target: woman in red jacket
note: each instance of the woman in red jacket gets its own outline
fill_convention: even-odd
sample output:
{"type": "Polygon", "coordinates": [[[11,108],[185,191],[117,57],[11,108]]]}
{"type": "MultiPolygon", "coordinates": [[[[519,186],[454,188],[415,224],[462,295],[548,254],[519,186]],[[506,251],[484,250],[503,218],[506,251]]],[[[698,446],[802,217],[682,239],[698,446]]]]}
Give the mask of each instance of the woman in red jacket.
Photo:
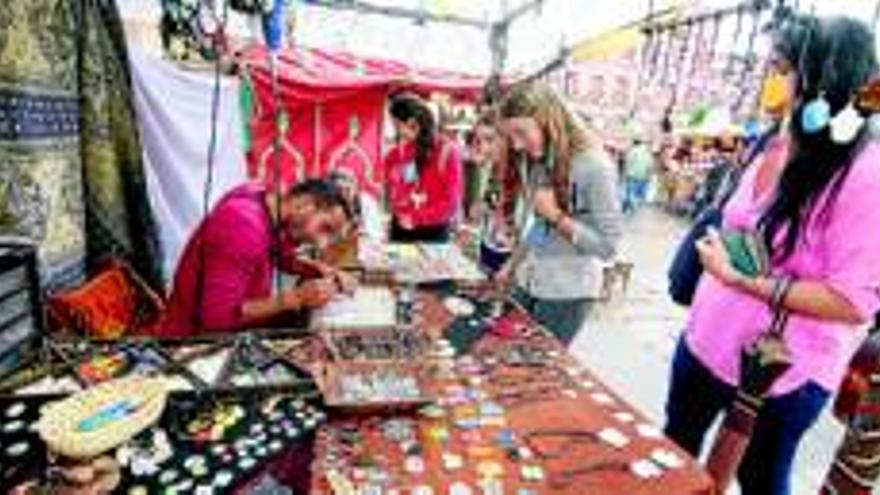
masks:
{"type": "Polygon", "coordinates": [[[449,240],[451,227],[459,211],[462,200],[462,184],[461,157],[456,145],[439,134],[434,117],[427,105],[416,96],[404,94],[393,96],[390,103],[390,113],[400,142],[386,155],[385,160],[389,205],[392,217],[390,239],[395,242],[445,242],[449,240]]]}

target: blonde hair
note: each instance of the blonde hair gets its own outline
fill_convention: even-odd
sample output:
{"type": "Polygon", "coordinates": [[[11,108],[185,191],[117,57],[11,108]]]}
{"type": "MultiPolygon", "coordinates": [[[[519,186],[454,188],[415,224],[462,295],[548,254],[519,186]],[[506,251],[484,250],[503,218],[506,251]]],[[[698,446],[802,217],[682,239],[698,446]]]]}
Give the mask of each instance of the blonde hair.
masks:
{"type": "Polygon", "coordinates": [[[536,121],[544,135],[545,145],[552,154],[554,161],[552,175],[553,186],[561,206],[566,210],[568,206],[570,172],[574,156],[590,148],[591,140],[583,122],[565,103],[555,91],[544,85],[531,84],[514,87],[501,103],[500,116],[504,119],[528,117],[536,121]]]}

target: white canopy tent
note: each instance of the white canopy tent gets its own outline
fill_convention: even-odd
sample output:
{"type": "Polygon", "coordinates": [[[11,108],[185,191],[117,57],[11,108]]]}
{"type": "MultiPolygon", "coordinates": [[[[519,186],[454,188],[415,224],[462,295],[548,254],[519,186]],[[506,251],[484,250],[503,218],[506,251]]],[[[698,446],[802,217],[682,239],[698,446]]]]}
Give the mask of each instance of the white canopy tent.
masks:
{"type": "MultiPolygon", "coordinates": [[[[337,0],[324,0],[318,3],[288,0],[296,18],[294,38],[297,43],[307,46],[350,51],[359,55],[395,59],[411,65],[450,69],[477,74],[489,74],[493,57],[489,45],[491,26],[514,14],[509,28],[506,72],[530,73],[558,56],[562,48],[647,17],[650,7],[657,11],[680,5],[683,11],[708,11],[738,4],[742,0],[357,0],[354,5],[329,7],[321,4],[346,4],[337,0]],[[381,9],[391,9],[395,12],[413,14],[416,18],[399,17],[381,13],[381,9]],[[446,16],[452,17],[447,22],[440,19],[446,16]],[[468,24],[459,23],[454,20],[466,20],[468,24]]],[[[847,14],[873,23],[878,5],[878,0],[785,0],[789,4],[824,15],[847,14]]],[[[117,0],[124,19],[143,25],[157,25],[161,13],[160,0],[117,0]]],[[[233,14],[229,28],[239,36],[258,36],[258,23],[233,14]]],[[[723,44],[732,37],[721,35],[723,44]]]]}

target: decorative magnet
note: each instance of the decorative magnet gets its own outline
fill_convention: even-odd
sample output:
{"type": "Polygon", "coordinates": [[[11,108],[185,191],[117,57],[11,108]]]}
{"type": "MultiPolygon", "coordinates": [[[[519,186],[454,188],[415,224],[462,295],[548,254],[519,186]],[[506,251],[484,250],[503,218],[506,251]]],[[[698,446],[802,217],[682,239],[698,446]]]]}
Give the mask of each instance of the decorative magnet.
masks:
{"type": "Polygon", "coordinates": [[[663,434],[659,429],[652,425],[644,423],[637,425],[636,430],[642,437],[650,439],[657,439],[662,438],[663,434]]]}
{"type": "Polygon", "coordinates": [[[459,481],[454,483],[450,486],[449,495],[473,495],[473,491],[470,486],[465,483],[459,481]]]}
{"type": "Polygon", "coordinates": [[[614,403],[614,399],[606,393],[600,392],[596,392],[591,395],[591,398],[597,403],[603,405],[609,405],[614,403]]]}
{"type": "Polygon", "coordinates": [[[214,486],[220,488],[225,488],[230,486],[235,476],[229,471],[223,471],[219,471],[215,476],[213,483],[214,486]]]}
{"type": "Polygon", "coordinates": [[[476,469],[481,478],[493,478],[501,476],[505,473],[503,467],[500,463],[493,461],[483,461],[478,464],[476,469]]]}
{"type": "Polygon", "coordinates": [[[425,468],[424,460],[420,457],[416,456],[409,456],[405,461],[405,470],[409,473],[416,474],[424,472],[425,468]]]}
{"type": "Polygon", "coordinates": [[[6,450],[7,455],[10,457],[18,457],[23,455],[29,451],[30,447],[27,442],[17,442],[17,443],[10,445],[6,450]]]}
{"type": "Polygon", "coordinates": [[[451,453],[443,453],[442,456],[443,467],[448,471],[454,471],[462,468],[464,465],[463,459],[460,455],[451,453]]]}
{"type": "Polygon", "coordinates": [[[521,476],[524,481],[540,481],[544,479],[544,473],[543,468],[537,465],[524,465],[521,469],[521,476]]]}
{"type": "Polygon", "coordinates": [[[651,459],[659,465],[668,469],[679,469],[683,467],[685,463],[681,457],[674,452],[666,449],[658,448],[651,452],[651,459]]]}
{"type": "Polygon", "coordinates": [[[630,466],[632,473],[636,476],[643,479],[653,479],[662,476],[663,472],[659,466],[650,460],[643,459],[632,463],[630,466]]]}
{"type": "Polygon", "coordinates": [[[173,469],[169,469],[162,472],[159,476],[159,482],[164,485],[170,484],[176,481],[179,477],[179,472],[173,469]]]}
{"type": "Polygon", "coordinates": [[[610,428],[605,428],[599,432],[598,436],[603,442],[616,448],[622,448],[630,443],[630,439],[617,429],[608,427],[610,428]]]}
{"type": "Polygon", "coordinates": [[[629,412],[622,411],[620,412],[613,413],[613,417],[620,422],[625,424],[629,424],[635,421],[635,415],[629,412]]]}
{"type": "Polygon", "coordinates": [[[483,479],[477,482],[482,492],[482,495],[504,495],[504,487],[503,483],[500,479],[496,478],[492,478],[488,479],[483,479]]]}
{"type": "Polygon", "coordinates": [[[22,402],[16,402],[8,407],[5,412],[5,417],[12,419],[17,418],[25,412],[26,408],[25,404],[22,402]]]}

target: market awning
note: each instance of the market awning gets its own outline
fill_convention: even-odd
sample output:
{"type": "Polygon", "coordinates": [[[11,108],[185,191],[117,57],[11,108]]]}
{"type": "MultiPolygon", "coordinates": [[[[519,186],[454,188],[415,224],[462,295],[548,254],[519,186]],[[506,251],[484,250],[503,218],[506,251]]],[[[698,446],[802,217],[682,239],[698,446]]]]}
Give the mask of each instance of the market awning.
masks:
{"type": "MultiPolygon", "coordinates": [[[[334,95],[347,94],[352,90],[358,90],[370,87],[386,86],[389,90],[399,88],[425,94],[437,92],[445,93],[457,99],[476,101],[480,96],[486,79],[482,76],[440,69],[416,67],[388,59],[359,57],[349,52],[333,51],[302,47],[283,50],[279,57],[279,75],[282,82],[296,83],[302,93],[300,97],[317,100],[333,99],[334,95]]],[[[269,77],[268,52],[262,46],[254,46],[246,51],[244,60],[253,70],[255,77],[269,77]]]]}

